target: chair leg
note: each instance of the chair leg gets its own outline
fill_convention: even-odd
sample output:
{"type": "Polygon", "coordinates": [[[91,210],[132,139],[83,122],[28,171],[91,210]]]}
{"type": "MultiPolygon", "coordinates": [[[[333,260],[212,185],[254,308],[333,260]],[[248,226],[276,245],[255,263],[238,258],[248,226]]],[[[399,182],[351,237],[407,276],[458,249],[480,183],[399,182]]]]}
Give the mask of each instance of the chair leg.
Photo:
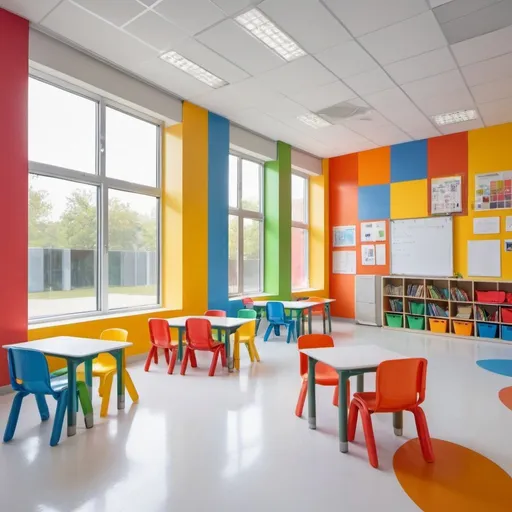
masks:
{"type": "Polygon", "coordinates": [[[171,375],[173,374],[177,358],[178,349],[176,348],[175,348],[171,350],[171,354],[170,361],[168,367],[168,374],[171,375]]]}
{"type": "Polygon", "coordinates": [[[101,398],[102,396],[103,392],[102,388],[104,383],[104,375],[100,375],[99,377],[99,381],[98,394],[101,398]]]}
{"type": "Polygon", "coordinates": [[[152,361],[154,359],[154,355],[157,349],[155,348],[157,347],[152,346],[148,354],[144,368],[144,372],[148,372],[152,361]]]}
{"type": "Polygon", "coordinates": [[[169,366],[170,360],[169,349],[164,349],[164,354],[167,366],[168,364],[169,366]]]}
{"type": "Polygon", "coordinates": [[[414,416],[419,439],[422,452],[424,458],[428,463],[434,462],[435,458],[430,436],[427,423],[425,414],[421,407],[416,407],[413,411],[414,416]]]}
{"type": "MultiPolygon", "coordinates": [[[[334,390],[333,397],[333,405],[337,407],[338,407],[339,403],[339,387],[340,386],[336,385],[334,390]]],[[[350,403],[349,399],[346,403],[350,403]]]]}
{"type": "Polygon", "coordinates": [[[159,361],[158,354],[158,350],[155,346],[155,350],[153,355],[155,364],[158,364],[158,359],[159,361]]]}
{"type": "Polygon", "coordinates": [[[108,415],[108,411],[111,391],[112,386],[113,382],[113,378],[116,372],[113,371],[106,375],[103,390],[103,394],[100,412],[100,417],[105,417],[108,415]]]}
{"type": "Polygon", "coordinates": [[[260,358],[256,345],[254,338],[250,343],[251,350],[254,358],[257,362],[260,362],[260,358]]]}
{"type": "Polygon", "coordinates": [[[196,355],[194,350],[190,350],[190,363],[192,368],[197,368],[197,362],[196,355]]]}
{"type": "Polygon", "coordinates": [[[264,336],[264,342],[267,342],[270,335],[272,331],[274,326],[272,324],[268,324],[270,325],[268,326],[264,336]]]}
{"type": "Polygon", "coordinates": [[[41,419],[42,422],[46,421],[49,419],[50,415],[47,403],[44,395],[42,394],[36,394],[35,396],[37,404],[41,419]]]}
{"type": "Polygon", "coordinates": [[[253,347],[253,341],[249,341],[245,343],[245,346],[248,352],[248,353],[251,363],[255,361],[255,357],[253,347]]]}
{"type": "Polygon", "coordinates": [[[20,390],[15,396],[12,405],[4,435],[3,442],[9,442],[13,438],[16,428],[18,420],[23,399],[28,394],[20,390]]]}
{"type": "Polygon", "coordinates": [[[78,401],[79,401],[83,411],[85,424],[88,429],[94,427],[93,410],[92,405],[86,385],[82,382],[78,382],[77,385],[78,401]]]}
{"type": "Polygon", "coordinates": [[[50,446],[56,446],[59,442],[61,436],[62,428],[64,420],[67,407],[68,395],[68,391],[67,389],[61,392],[57,400],[57,405],[53,427],[50,442],[50,446]]]}
{"type": "Polygon", "coordinates": [[[375,441],[372,423],[371,416],[367,410],[361,409],[360,411],[367,448],[370,465],[375,468],[378,468],[378,459],[375,441]]]}
{"type": "Polygon", "coordinates": [[[190,356],[191,350],[188,346],[186,346],[185,351],[185,352],[181,365],[180,373],[181,375],[185,375],[185,374],[190,356]]]}
{"type": "Polygon", "coordinates": [[[136,389],[132,379],[131,376],[127,370],[124,370],[124,376],[125,386],[127,391],[131,398],[133,403],[137,403],[139,400],[139,395],[136,389]]]}
{"type": "Polygon", "coordinates": [[[217,364],[220,351],[218,349],[214,351],[213,354],[212,360],[209,372],[209,376],[211,377],[214,376],[217,364]]]}
{"type": "Polygon", "coordinates": [[[233,358],[234,368],[237,370],[241,369],[240,368],[240,341],[238,335],[235,336],[235,341],[233,351],[233,358]]]}
{"type": "Polygon", "coordinates": [[[220,351],[221,361],[223,367],[227,367],[227,360],[225,346],[224,344],[219,351],[220,351]]]}
{"type": "Polygon", "coordinates": [[[295,413],[297,417],[301,417],[303,413],[303,410],[307,394],[307,387],[308,389],[307,380],[303,379],[295,411],[295,413]]]}
{"type": "Polygon", "coordinates": [[[355,435],[358,417],[359,410],[355,402],[353,400],[350,405],[348,420],[347,435],[347,439],[349,442],[353,442],[355,438],[355,435]]]}

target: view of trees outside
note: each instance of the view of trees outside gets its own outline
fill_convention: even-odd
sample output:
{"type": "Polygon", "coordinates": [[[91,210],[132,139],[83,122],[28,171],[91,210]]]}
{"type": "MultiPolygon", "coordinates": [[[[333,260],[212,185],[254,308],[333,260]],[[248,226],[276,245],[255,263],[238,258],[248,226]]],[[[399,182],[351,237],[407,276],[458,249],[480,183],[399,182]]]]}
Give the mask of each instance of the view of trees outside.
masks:
{"type": "Polygon", "coordinates": [[[292,174],[292,290],[306,289],[309,285],[308,272],[308,231],[307,220],[307,191],[308,183],[306,178],[292,174]]]}

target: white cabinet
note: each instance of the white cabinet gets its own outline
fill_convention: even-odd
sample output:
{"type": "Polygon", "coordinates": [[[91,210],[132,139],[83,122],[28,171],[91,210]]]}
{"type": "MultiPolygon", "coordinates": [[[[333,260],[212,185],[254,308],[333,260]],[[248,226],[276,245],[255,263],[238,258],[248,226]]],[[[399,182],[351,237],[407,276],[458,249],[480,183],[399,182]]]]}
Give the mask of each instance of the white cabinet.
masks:
{"type": "Polygon", "coordinates": [[[355,285],[355,314],[356,322],[360,324],[379,326],[381,325],[382,312],[381,311],[381,277],[373,275],[357,275],[355,285]]]}

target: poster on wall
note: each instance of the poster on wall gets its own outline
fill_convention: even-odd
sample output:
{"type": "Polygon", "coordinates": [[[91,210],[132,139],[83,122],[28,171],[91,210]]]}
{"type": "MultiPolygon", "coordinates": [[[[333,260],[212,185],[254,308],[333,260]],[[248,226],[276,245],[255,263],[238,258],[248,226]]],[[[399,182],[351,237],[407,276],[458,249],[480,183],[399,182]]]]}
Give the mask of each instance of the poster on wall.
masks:
{"type": "Polygon", "coordinates": [[[365,245],[361,246],[362,258],[362,265],[368,266],[372,266],[375,265],[375,245],[371,244],[373,245],[365,245]]]}
{"type": "Polygon", "coordinates": [[[337,226],[333,228],[333,247],[339,248],[340,247],[356,247],[356,226],[337,226]]]}
{"type": "Polygon", "coordinates": [[[512,171],[494,172],[496,173],[477,174],[475,177],[475,210],[488,210],[512,208],[512,171]]]}
{"type": "Polygon", "coordinates": [[[386,245],[384,244],[377,244],[376,247],[376,265],[386,265],[386,245]]]}
{"type": "Polygon", "coordinates": [[[433,178],[431,181],[431,215],[457,213],[462,212],[462,180],[461,176],[452,176],[454,177],[438,178],[433,178]]]}
{"type": "Polygon", "coordinates": [[[333,264],[332,266],[334,274],[356,274],[356,251],[333,251],[333,264]]]}
{"type": "Polygon", "coordinates": [[[386,221],[375,221],[373,222],[365,222],[361,223],[361,242],[382,242],[386,240],[386,221]]]}

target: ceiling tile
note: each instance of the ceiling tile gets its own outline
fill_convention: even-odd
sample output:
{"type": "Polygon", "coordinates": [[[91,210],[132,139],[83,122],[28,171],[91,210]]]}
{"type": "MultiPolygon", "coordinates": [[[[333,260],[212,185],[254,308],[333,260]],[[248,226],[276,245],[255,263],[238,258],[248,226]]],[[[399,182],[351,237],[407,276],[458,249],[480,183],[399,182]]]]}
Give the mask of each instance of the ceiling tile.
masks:
{"type": "Polygon", "coordinates": [[[447,3],[452,1],[454,0],[428,0],[430,4],[431,7],[434,8],[436,7],[447,3]]]}
{"type": "Polygon", "coordinates": [[[341,79],[365,72],[378,67],[378,65],[372,57],[362,48],[358,42],[354,41],[350,41],[333,47],[319,53],[314,56],[341,79]]]}
{"type": "Polygon", "coordinates": [[[479,105],[479,110],[486,125],[490,125],[506,123],[512,121],[512,98],[507,98],[479,105]]]}
{"type": "Polygon", "coordinates": [[[412,139],[401,130],[394,125],[377,112],[373,111],[362,117],[364,118],[354,118],[346,120],[343,124],[351,130],[363,136],[378,145],[389,145],[408,141],[412,139]]]}
{"type": "Polygon", "coordinates": [[[384,1],[380,0],[324,0],[324,2],[351,32],[356,37],[379,29],[409,18],[426,11],[428,7],[425,0],[388,0],[384,1]]]}
{"type": "Polygon", "coordinates": [[[434,12],[439,22],[443,24],[468,15],[475,12],[483,9],[486,7],[501,1],[502,0],[453,0],[450,2],[445,2],[442,6],[435,9],[434,12]]]}
{"type": "Polygon", "coordinates": [[[345,78],[344,82],[358,94],[362,96],[368,95],[376,92],[395,87],[395,84],[381,68],[376,68],[376,69],[357,75],[345,78]]]}
{"type": "Polygon", "coordinates": [[[477,103],[483,103],[507,98],[512,97],[512,76],[500,80],[472,87],[471,90],[474,98],[477,103]]]}
{"type": "Polygon", "coordinates": [[[306,91],[290,95],[292,99],[310,110],[314,112],[341,102],[355,98],[357,95],[339,80],[321,86],[310,89],[306,91]]]}
{"type": "Polygon", "coordinates": [[[128,69],[132,69],[134,65],[152,58],[157,58],[157,52],[128,34],[116,28],[85,10],[69,2],[63,2],[45,18],[42,25],[59,35],[108,60],[128,69]]]}
{"type": "Polygon", "coordinates": [[[330,83],[336,80],[335,76],[311,56],[305,56],[288,63],[280,67],[259,75],[259,78],[270,88],[281,92],[287,95],[298,93],[316,87],[330,83]]]}
{"type": "Polygon", "coordinates": [[[446,93],[465,88],[465,83],[459,70],[457,69],[426,78],[403,85],[402,88],[410,97],[414,102],[422,98],[446,93]]]}
{"type": "Polygon", "coordinates": [[[245,10],[252,6],[261,2],[261,0],[210,0],[215,4],[223,10],[227,15],[232,15],[245,10]]]}
{"type": "Polygon", "coordinates": [[[477,37],[452,45],[452,49],[457,60],[460,66],[464,66],[491,58],[508,53],[512,52],[512,26],[495,31],[495,32],[477,37]]]}
{"type": "Polygon", "coordinates": [[[483,122],[479,119],[472,121],[447,125],[438,128],[444,136],[450,134],[463,132],[476,129],[483,128],[484,126],[483,122]]]}
{"type": "Polygon", "coordinates": [[[262,43],[248,33],[232,20],[226,20],[207,30],[195,38],[210,48],[249,73],[255,75],[269,70],[284,65],[285,61],[269,49],[262,43]]]}
{"type": "Polygon", "coordinates": [[[152,8],[173,23],[191,34],[195,34],[211,26],[225,18],[225,13],[209,0],[163,0],[152,8]]]}
{"type": "Polygon", "coordinates": [[[458,67],[451,53],[447,47],[438,49],[385,66],[385,69],[392,78],[399,84],[403,84],[448,71],[458,67]]]}
{"type": "Polygon", "coordinates": [[[153,5],[160,0],[136,0],[138,1],[149,7],[153,5]]]}
{"type": "Polygon", "coordinates": [[[415,100],[416,105],[429,116],[431,116],[443,113],[476,108],[472,97],[467,87],[462,89],[433,96],[423,97],[415,100]]]}
{"type": "Polygon", "coordinates": [[[407,133],[415,140],[420,140],[439,136],[440,133],[434,126],[430,125],[423,128],[411,129],[407,130],[407,133]]]}
{"type": "Polygon", "coordinates": [[[82,7],[92,13],[118,26],[120,26],[126,23],[145,10],[145,7],[135,0],[71,0],[76,4],[82,7]]]}
{"type": "Polygon", "coordinates": [[[189,38],[180,42],[171,48],[188,59],[203,67],[212,73],[222,78],[229,83],[235,83],[250,77],[247,73],[194,39],[189,38]]]}
{"type": "Polygon", "coordinates": [[[148,10],[124,27],[125,30],[160,51],[164,51],[174,47],[178,42],[183,40],[187,37],[186,33],[157,14],[148,10]]]}
{"type": "Polygon", "coordinates": [[[38,0],[37,2],[33,1],[19,0],[0,0],[0,8],[3,8],[29,20],[38,23],[62,0],[38,0]]]}
{"type": "Polygon", "coordinates": [[[512,76],[512,52],[498,57],[460,68],[469,86],[474,86],[512,76]]]}
{"type": "Polygon", "coordinates": [[[325,7],[316,0],[294,0],[292,9],[288,0],[266,0],[257,6],[262,11],[283,30],[299,43],[308,53],[315,53],[338,44],[343,41],[348,41],[352,39],[350,35],[325,7]]]}
{"type": "Polygon", "coordinates": [[[362,44],[373,56],[378,61],[383,65],[402,60],[415,55],[446,46],[446,40],[432,12],[431,11],[364,36],[359,39],[362,44]]]}

